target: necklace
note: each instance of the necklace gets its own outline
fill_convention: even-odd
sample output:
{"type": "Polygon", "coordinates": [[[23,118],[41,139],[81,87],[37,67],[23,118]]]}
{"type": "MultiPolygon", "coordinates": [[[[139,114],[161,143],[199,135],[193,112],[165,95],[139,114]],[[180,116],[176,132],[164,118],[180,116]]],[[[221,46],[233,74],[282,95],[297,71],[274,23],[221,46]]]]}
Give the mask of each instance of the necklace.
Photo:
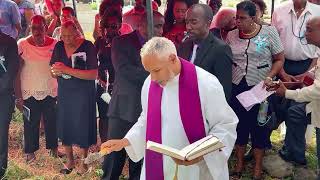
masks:
{"type": "Polygon", "coordinates": [[[245,36],[250,36],[254,34],[256,32],[257,28],[257,24],[255,24],[254,30],[250,33],[243,33],[245,32],[241,31],[241,34],[245,36]]]}

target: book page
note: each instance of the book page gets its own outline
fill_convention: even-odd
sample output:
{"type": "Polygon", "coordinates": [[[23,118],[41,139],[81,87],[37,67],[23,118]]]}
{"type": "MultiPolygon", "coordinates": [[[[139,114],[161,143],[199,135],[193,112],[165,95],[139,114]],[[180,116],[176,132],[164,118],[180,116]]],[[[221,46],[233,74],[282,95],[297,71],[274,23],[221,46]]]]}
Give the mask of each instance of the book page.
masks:
{"type": "Polygon", "coordinates": [[[147,149],[162,154],[178,159],[183,160],[185,160],[185,156],[181,155],[180,151],[176,149],[165,145],[150,141],[148,141],[147,144],[147,149]]]}
{"type": "Polygon", "coordinates": [[[186,160],[190,161],[202,156],[203,156],[214,151],[216,151],[224,147],[225,147],[220,141],[219,142],[213,145],[206,148],[201,149],[201,151],[193,152],[187,155],[186,160]]]}
{"type": "Polygon", "coordinates": [[[207,141],[213,137],[214,137],[213,135],[209,135],[205,137],[187,146],[180,151],[180,154],[185,157],[186,157],[188,153],[189,153],[198,147],[206,141],[207,141]]]}
{"type": "Polygon", "coordinates": [[[259,104],[265,100],[268,97],[274,93],[274,91],[267,91],[265,87],[264,89],[263,86],[264,82],[262,80],[261,82],[249,90],[242,93],[236,96],[239,101],[246,110],[249,111],[255,104],[259,104]]]}
{"type": "Polygon", "coordinates": [[[23,105],[23,114],[27,120],[28,121],[30,121],[30,118],[31,112],[29,108],[27,106],[23,105]]]}

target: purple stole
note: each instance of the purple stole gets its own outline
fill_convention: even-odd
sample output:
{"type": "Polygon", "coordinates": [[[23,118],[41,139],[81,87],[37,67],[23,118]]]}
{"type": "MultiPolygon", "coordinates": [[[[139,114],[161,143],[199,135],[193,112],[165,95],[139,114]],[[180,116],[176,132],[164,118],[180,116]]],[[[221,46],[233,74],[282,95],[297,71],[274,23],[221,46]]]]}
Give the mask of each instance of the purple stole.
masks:
{"type": "MultiPolygon", "coordinates": [[[[180,59],[181,63],[181,70],[179,78],[179,100],[180,114],[182,121],[183,126],[187,136],[190,144],[206,136],[204,124],[204,120],[202,114],[198,85],[196,70],[195,66],[191,63],[185,60],[180,59]]],[[[150,140],[158,143],[162,144],[161,125],[161,106],[162,94],[163,88],[160,87],[158,83],[151,81],[148,97],[147,125],[146,134],[146,141],[150,140]]],[[[163,155],[146,149],[145,161],[145,166],[146,180],[164,180],[163,167],[163,155]]]]}

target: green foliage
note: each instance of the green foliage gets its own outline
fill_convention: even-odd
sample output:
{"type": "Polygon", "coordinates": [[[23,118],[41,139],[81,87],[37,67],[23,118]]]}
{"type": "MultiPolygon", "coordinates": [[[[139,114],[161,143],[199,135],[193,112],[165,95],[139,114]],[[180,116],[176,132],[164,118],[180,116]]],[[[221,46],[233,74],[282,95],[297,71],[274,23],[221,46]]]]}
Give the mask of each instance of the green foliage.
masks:
{"type": "Polygon", "coordinates": [[[103,173],[103,170],[101,169],[96,169],[95,172],[96,176],[101,177],[102,177],[103,173]]]}
{"type": "Polygon", "coordinates": [[[23,116],[21,112],[16,108],[15,107],[14,113],[12,115],[12,121],[17,122],[19,122],[23,123],[23,116]]]}
{"type": "Polygon", "coordinates": [[[90,6],[92,10],[97,10],[98,8],[98,6],[96,2],[92,2],[91,4],[90,2],[90,6]]]}
{"type": "MultiPolygon", "coordinates": [[[[8,165],[7,171],[5,175],[5,178],[9,180],[20,180],[30,177],[30,175],[26,170],[22,169],[17,165],[13,162],[10,161],[8,165]]],[[[43,180],[41,179],[36,179],[39,180],[43,180]]]]}

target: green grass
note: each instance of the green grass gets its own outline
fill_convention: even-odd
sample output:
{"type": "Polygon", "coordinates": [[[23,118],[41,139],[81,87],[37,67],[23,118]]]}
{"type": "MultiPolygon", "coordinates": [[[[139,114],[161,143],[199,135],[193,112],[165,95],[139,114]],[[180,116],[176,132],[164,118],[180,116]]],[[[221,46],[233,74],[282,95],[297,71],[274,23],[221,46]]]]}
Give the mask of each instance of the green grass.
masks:
{"type": "MultiPolygon", "coordinates": [[[[20,180],[24,179],[37,180],[41,180],[48,179],[48,176],[45,174],[34,174],[34,172],[29,172],[24,169],[25,165],[15,161],[15,159],[10,159],[6,175],[7,180],[20,180]]],[[[317,163],[316,149],[315,134],[312,139],[312,143],[307,147],[306,156],[308,164],[308,168],[312,170],[316,171],[318,162],[317,163]]],[[[21,144],[22,142],[23,129],[22,124],[23,124],[22,115],[17,109],[13,116],[12,121],[12,126],[18,126],[19,131],[15,132],[15,139],[16,143],[21,144]]],[[[95,170],[94,168],[91,173],[81,177],[74,173],[67,176],[63,176],[63,179],[67,180],[82,179],[100,179],[103,173],[102,169],[98,166],[95,170]]],[[[281,148],[283,143],[278,130],[277,130],[272,133],[271,138],[273,146],[272,150],[268,151],[267,154],[277,154],[278,150],[281,148]]],[[[242,180],[252,180],[252,174],[253,162],[247,162],[246,167],[242,180]]],[[[42,156],[38,155],[38,162],[36,167],[42,168],[47,165],[45,164],[47,156],[42,156]]],[[[230,159],[229,164],[230,169],[234,168],[235,163],[235,159],[233,155],[230,159]]],[[[269,175],[265,173],[263,178],[266,180],[279,180],[271,177],[269,175]]],[[[293,179],[292,177],[288,177],[281,180],[289,180],[293,179]]],[[[119,179],[126,180],[125,176],[123,176],[119,179]]],[[[19,147],[20,151],[22,147],[19,147]]]]}
{"type": "Polygon", "coordinates": [[[24,179],[32,177],[31,176],[31,174],[30,174],[25,170],[21,168],[16,164],[14,162],[10,161],[8,164],[7,172],[6,173],[4,178],[8,179],[9,180],[20,180],[24,179]]]}

